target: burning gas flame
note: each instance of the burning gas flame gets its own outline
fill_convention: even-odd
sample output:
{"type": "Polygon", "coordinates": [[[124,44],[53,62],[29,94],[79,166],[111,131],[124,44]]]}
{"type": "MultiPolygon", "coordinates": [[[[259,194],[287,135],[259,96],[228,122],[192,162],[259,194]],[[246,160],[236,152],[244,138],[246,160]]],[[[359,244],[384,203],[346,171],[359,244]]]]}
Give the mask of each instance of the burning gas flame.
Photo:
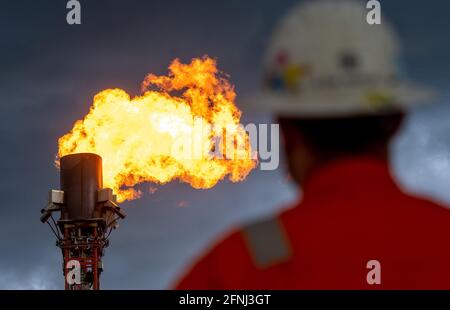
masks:
{"type": "Polygon", "coordinates": [[[76,122],[71,131],[59,139],[58,158],[68,154],[88,152],[100,155],[103,160],[103,170],[104,186],[112,188],[117,196],[119,202],[139,198],[142,193],[132,187],[143,182],[151,182],[163,184],[176,179],[188,183],[194,188],[203,189],[211,188],[220,180],[227,176],[232,182],[242,181],[256,165],[255,154],[252,153],[249,137],[243,127],[239,125],[241,113],[234,104],[235,94],[233,87],[229,83],[218,71],[214,60],[206,57],[191,60],[191,64],[183,64],[175,59],[169,67],[169,74],[165,76],[148,75],[142,84],[144,95],[131,98],[123,89],[106,89],[95,95],[93,103],[88,114],[83,119],[76,122]]]}

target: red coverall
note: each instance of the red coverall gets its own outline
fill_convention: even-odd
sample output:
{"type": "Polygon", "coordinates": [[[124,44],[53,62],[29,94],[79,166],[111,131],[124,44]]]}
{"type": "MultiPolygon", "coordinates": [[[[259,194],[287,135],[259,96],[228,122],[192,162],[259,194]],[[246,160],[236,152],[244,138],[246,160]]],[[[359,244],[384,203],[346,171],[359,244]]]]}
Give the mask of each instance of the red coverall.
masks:
{"type": "Polygon", "coordinates": [[[450,211],[429,201],[403,193],[392,180],[386,163],[368,156],[336,161],[316,170],[303,185],[303,199],[298,206],[283,213],[265,229],[250,230],[249,235],[246,228],[236,231],[223,240],[198,262],[178,284],[178,289],[450,289],[450,211]],[[368,284],[366,278],[369,270],[366,263],[372,259],[380,262],[381,284],[368,284]],[[273,248],[277,248],[278,255],[270,254],[273,248]],[[258,255],[266,258],[262,265],[258,255]]]}

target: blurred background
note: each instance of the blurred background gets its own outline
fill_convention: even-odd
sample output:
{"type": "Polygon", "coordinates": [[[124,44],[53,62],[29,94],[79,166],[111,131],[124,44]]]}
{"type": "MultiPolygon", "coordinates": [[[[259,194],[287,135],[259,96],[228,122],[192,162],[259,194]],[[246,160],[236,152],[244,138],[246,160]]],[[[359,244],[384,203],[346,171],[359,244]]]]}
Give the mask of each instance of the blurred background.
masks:
{"type": "MultiPolygon", "coordinates": [[[[262,82],[262,56],[273,26],[298,0],[262,1],[144,1],[80,0],[82,24],[69,26],[66,22],[66,1],[17,1],[1,1],[0,8],[0,169],[0,289],[63,289],[61,254],[49,229],[39,221],[39,210],[46,205],[48,189],[59,187],[59,176],[54,164],[58,138],[70,130],[75,122],[88,112],[94,95],[104,88],[119,87],[132,94],[139,94],[140,82],[147,73],[166,74],[169,63],[175,58],[186,61],[206,54],[217,59],[219,68],[229,74],[239,98],[258,90],[262,82]]],[[[288,182],[285,172],[281,166],[277,171],[253,171],[245,182],[232,184],[226,181],[209,190],[196,190],[177,182],[157,187],[155,194],[146,193],[143,198],[122,204],[128,216],[119,230],[111,236],[112,247],[106,250],[102,283],[103,289],[161,289],[170,287],[191,261],[200,255],[217,238],[239,224],[287,208],[297,199],[298,191],[288,182]]],[[[432,105],[421,107],[412,112],[392,146],[391,163],[396,179],[407,191],[422,194],[450,206],[450,110],[448,86],[450,82],[450,43],[448,39],[450,3],[444,0],[412,1],[381,1],[382,13],[389,17],[400,35],[409,75],[412,79],[434,87],[440,94],[432,105]]],[[[245,112],[241,122],[270,123],[270,116],[246,112],[245,101],[238,100],[238,105],[245,112]]]]}

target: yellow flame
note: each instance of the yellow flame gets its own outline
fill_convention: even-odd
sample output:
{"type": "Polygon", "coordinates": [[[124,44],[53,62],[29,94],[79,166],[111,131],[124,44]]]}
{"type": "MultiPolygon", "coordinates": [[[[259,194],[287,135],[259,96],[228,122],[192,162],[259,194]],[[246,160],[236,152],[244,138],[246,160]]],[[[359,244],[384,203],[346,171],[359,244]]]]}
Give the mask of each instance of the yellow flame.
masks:
{"type": "Polygon", "coordinates": [[[218,72],[215,61],[207,57],[193,59],[190,64],[183,64],[177,59],[171,63],[168,76],[148,75],[142,84],[144,95],[131,98],[123,89],[106,89],[95,95],[90,111],[82,120],[78,120],[71,131],[59,139],[58,158],[69,154],[87,152],[99,154],[103,160],[104,186],[112,188],[120,201],[135,199],[142,194],[132,186],[144,182],[152,182],[163,184],[175,179],[188,183],[195,188],[210,188],[227,175],[232,182],[242,181],[255,166],[257,162],[253,159],[249,136],[239,124],[241,113],[234,104],[235,94],[233,87],[218,72]]]}

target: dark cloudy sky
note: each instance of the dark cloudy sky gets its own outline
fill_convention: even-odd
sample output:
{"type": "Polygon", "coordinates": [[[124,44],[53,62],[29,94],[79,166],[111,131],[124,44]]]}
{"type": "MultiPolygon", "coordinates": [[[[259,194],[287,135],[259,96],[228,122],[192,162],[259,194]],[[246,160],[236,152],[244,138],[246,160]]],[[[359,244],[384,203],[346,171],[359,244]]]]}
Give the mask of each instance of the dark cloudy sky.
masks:
{"type": "MultiPolygon", "coordinates": [[[[81,118],[88,111],[93,95],[103,88],[120,87],[136,95],[141,80],[147,72],[163,73],[172,59],[178,57],[185,61],[206,54],[217,58],[220,69],[230,74],[239,96],[258,89],[260,81],[260,67],[262,52],[273,25],[296,1],[168,1],[140,1],[82,0],[82,25],[70,26],[66,24],[66,1],[32,1],[17,0],[0,2],[0,289],[29,288],[62,288],[61,255],[47,226],[39,223],[39,210],[45,205],[49,188],[58,188],[58,172],[52,164],[57,150],[56,139],[70,130],[74,121],[81,118]]],[[[155,194],[124,204],[128,217],[111,237],[111,247],[106,250],[105,271],[102,277],[103,288],[164,288],[169,286],[190,260],[219,235],[235,225],[277,210],[293,198],[294,192],[285,183],[284,171],[255,172],[242,184],[222,183],[209,191],[198,191],[181,184],[170,184],[160,188],[155,194]]],[[[420,192],[450,204],[450,107],[448,103],[450,80],[450,43],[448,39],[450,3],[444,0],[416,1],[381,1],[383,12],[392,19],[402,38],[407,66],[412,78],[437,88],[441,94],[434,105],[413,111],[393,146],[392,162],[398,181],[409,190],[420,192]]],[[[244,121],[265,119],[265,117],[247,114],[244,121]]]]}

